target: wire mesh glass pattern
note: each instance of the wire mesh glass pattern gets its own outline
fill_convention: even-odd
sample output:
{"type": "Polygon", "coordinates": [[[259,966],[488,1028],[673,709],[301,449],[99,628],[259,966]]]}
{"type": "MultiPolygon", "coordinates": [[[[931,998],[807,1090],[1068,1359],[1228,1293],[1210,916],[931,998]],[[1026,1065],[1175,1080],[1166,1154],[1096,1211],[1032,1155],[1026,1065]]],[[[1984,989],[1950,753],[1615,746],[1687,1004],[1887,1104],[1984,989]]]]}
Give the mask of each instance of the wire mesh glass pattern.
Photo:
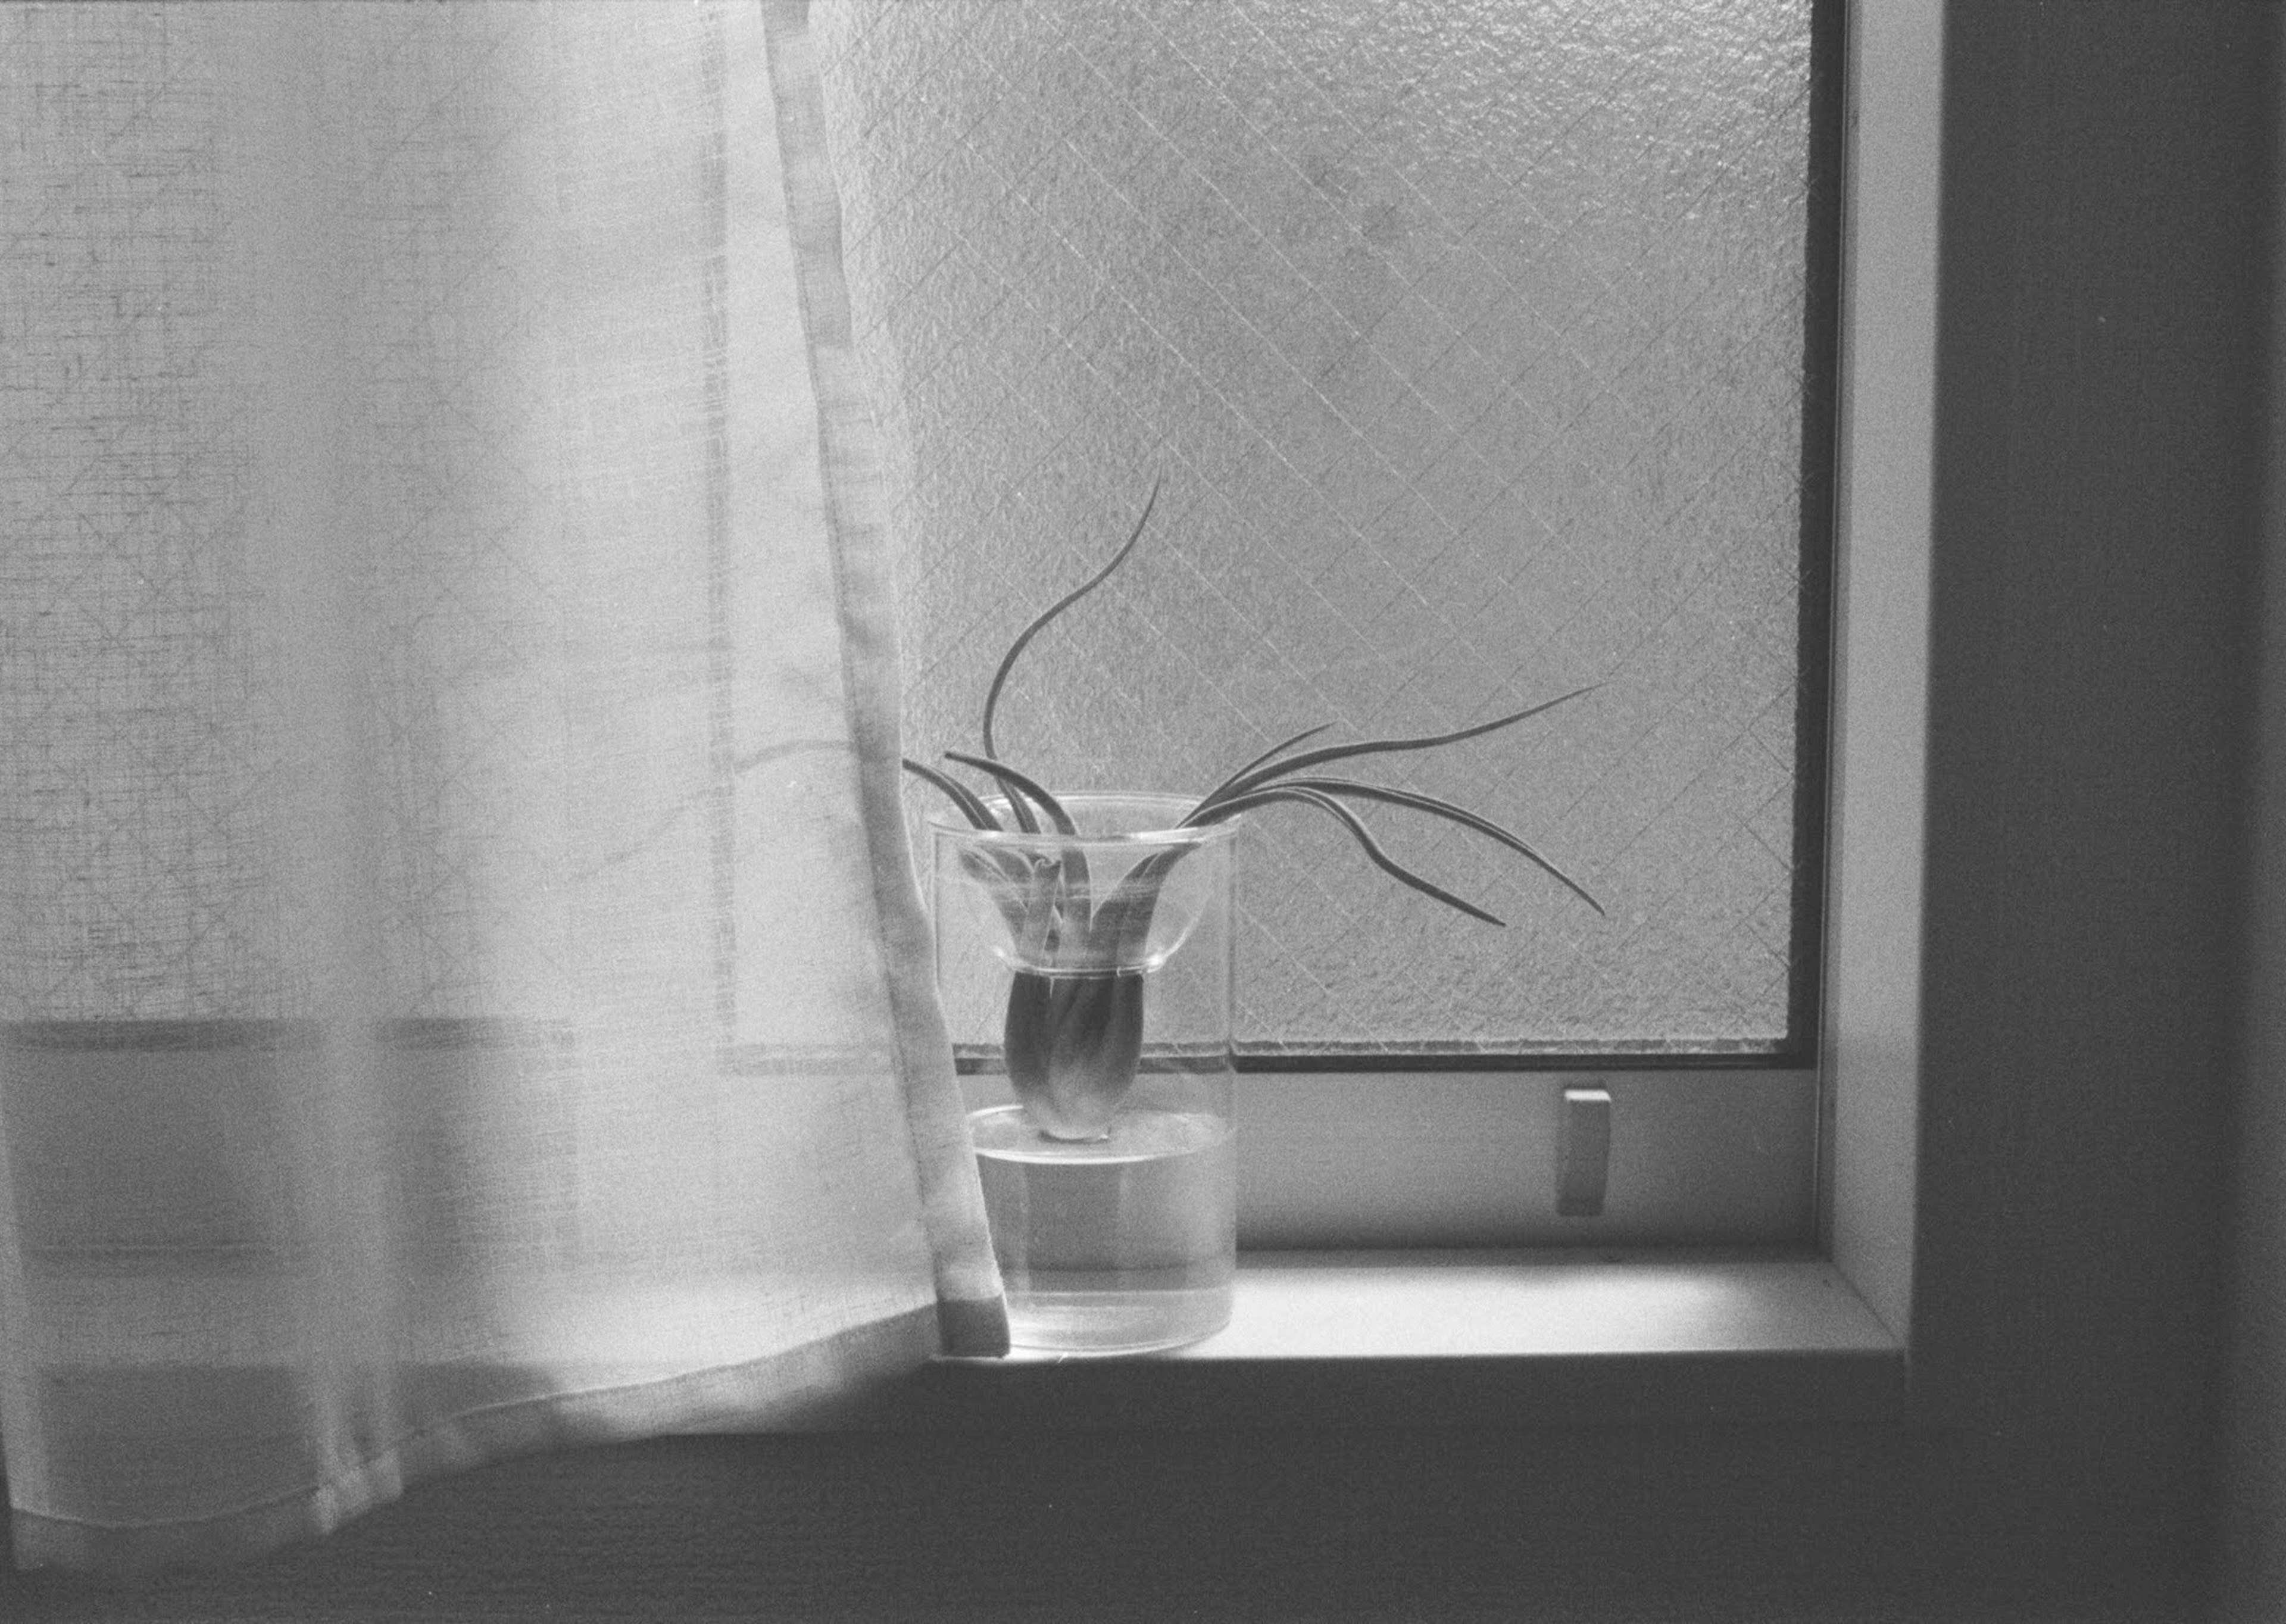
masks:
{"type": "Polygon", "coordinates": [[[1300,807],[1252,814],[1241,867],[1240,1037],[1249,1052],[1769,1051],[1786,1036],[1794,890],[1810,52],[1809,0],[1563,4],[1551,0],[852,0],[816,14],[858,329],[882,418],[902,566],[908,753],[970,748],[991,666],[1020,627],[1107,558],[1162,477],[1152,531],[1120,575],[1038,638],[1012,679],[998,725],[1003,753],[1055,786],[1202,792],[1273,741],[1323,721],[1341,737],[1448,730],[1592,682],[1596,691],[1517,729],[1433,753],[1384,758],[1383,780],[1453,799],[1516,830],[1600,896],[1605,918],[1480,838],[1390,807],[1366,810],[1391,854],[1504,918],[1504,931],[1474,923],[1376,874],[1337,827],[1300,807]]]}

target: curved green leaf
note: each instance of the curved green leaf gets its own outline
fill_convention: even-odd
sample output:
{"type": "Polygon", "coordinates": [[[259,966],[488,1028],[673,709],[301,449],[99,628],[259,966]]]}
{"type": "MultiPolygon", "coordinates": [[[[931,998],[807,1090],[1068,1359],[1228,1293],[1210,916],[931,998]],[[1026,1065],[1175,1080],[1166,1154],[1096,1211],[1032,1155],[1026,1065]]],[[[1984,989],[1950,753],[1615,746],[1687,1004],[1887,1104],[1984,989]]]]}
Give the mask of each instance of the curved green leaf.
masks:
{"type": "Polygon", "coordinates": [[[1002,827],[981,798],[965,785],[930,767],[908,757],[901,759],[903,769],[937,789],[951,800],[974,828],[999,832],[1002,827]]]}
{"type": "Polygon", "coordinates": [[[1090,921],[1091,936],[1099,937],[1108,933],[1111,938],[1109,951],[1113,962],[1123,966],[1136,962],[1143,953],[1163,882],[1179,860],[1195,847],[1179,846],[1154,852],[1122,878],[1116,888],[1095,908],[1090,921]]]}
{"type": "Polygon", "coordinates": [[[1376,865],[1413,888],[1465,914],[1497,926],[1505,926],[1505,920],[1434,884],[1391,858],[1379,846],[1363,823],[1329,794],[1280,784],[1235,796],[1218,806],[1202,821],[1212,822],[1252,808],[1280,800],[1292,800],[1318,808],[1344,824],[1376,865]]]}
{"type": "Polygon", "coordinates": [[[989,758],[949,750],[942,753],[946,758],[990,775],[1011,792],[1013,808],[1018,796],[1037,804],[1046,814],[1060,834],[1076,836],[1076,825],[1055,797],[1035,781],[1016,769],[989,758]]]}
{"type": "Polygon", "coordinates": [[[1124,561],[1142,537],[1161,489],[1161,479],[1155,477],[1144,508],[1129,537],[1108,564],[1094,575],[1037,617],[1019,634],[1002,658],[988,689],[981,731],[983,753],[988,757],[997,756],[992,725],[997,701],[1013,666],[1031,640],[1052,620],[1105,581],[1124,561]]]}
{"type": "Polygon", "coordinates": [[[1336,796],[1349,795],[1419,810],[1447,820],[1483,834],[1525,857],[1574,894],[1601,915],[1607,912],[1596,898],[1550,861],[1509,830],[1463,808],[1435,797],[1357,781],[1334,778],[1305,777],[1278,780],[1281,786],[1310,789],[1336,796]]]}
{"type": "Polygon", "coordinates": [[[1329,722],[1317,725],[1297,733],[1255,757],[1231,774],[1196,805],[1183,822],[1187,825],[1201,810],[1212,807],[1218,798],[1230,792],[1238,782],[1294,746],[1328,729],[1333,724],[1329,722]]]}
{"type": "Polygon", "coordinates": [[[1491,721],[1439,735],[1379,739],[1320,748],[1244,773],[1194,811],[1193,816],[1220,803],[1223,797],[1245,794],[1289,774],[1312,767],[1367,754],[1421,750],[1440,746],[1495,731],[1542,713],[1602,686],[1591,684],[1547,701],[1491,721]]]}

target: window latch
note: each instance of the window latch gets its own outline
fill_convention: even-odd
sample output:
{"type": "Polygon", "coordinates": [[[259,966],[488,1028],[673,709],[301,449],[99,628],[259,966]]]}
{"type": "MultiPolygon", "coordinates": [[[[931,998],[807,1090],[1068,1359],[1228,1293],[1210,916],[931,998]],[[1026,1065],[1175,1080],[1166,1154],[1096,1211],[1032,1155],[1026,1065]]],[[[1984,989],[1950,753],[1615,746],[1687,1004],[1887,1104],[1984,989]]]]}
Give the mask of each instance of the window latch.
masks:
{"type": "Polygon", "coordinates": [[[1558,1216],[1595,1217],[1602,1215],[1605,1198],[1611,1134],[1612,1098],[1607,1088],[1566,1087],[1563,1092],[1559,1147],[1558,1216]]]}

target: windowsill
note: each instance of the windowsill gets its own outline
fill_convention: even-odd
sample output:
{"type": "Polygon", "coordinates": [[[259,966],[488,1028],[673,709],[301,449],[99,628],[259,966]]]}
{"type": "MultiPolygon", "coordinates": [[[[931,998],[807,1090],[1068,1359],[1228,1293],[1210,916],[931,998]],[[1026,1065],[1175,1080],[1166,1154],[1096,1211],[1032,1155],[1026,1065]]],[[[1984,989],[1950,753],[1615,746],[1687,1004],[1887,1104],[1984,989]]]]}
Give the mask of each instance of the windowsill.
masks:
{"type": "MultiPolygon", "coordinates": [[[[794,1424],[804,1430],[1205,1428],[1878,1423],[1904,1418],[1904,1358],[1898,1344],[1832,1263],[1798,1251],[1547,1250],[1242,1251],[1234,1319],[1221,1333],[1188,1346],[1141,1356],[1093,1357],[1020,1352],[1004,1359],[942,1359],[853,1400],[830,1400],[794,1424]]],[[[106,1268],[67,1267],[44,1276],[40,1287],[81,1357],[50,1361],[92,1378],[154,1365],[229,1375],[264,1367],[291,1324],[291,1297],[262,1272],[171,1270],[124,1297],[108,1287],[131,1259],[106,1268]],[[199,1341],[199,1331],[236,1326],[249,1340],[199,1341]]],[[[558,1386],[576,1367],[580,1386],[600,1389],[656,1377],[658,1348],[685,1315],[711,1326],[759,1300],[745,1281],[693,1297],[694,1285],[535,1278],[510,1302],[494,1281],[477,1289],[502,1349],[532,1327],[558,1386]]],[[[431,1376],[522,1392],[513,1358],[493,1367],[436,1366],[431,1376]]],[[[452,1281],[430,1284],[427,1312],[446,1325],[470,1318],[452,1281]]]]}
{"type": "Polygon", "coordinates": [[[832,1424],[861,1427],[1206,1427],[1895,1422],[1904,1415],[1904,1355],[1897,1343],[1829,1262],[1801,1254],[1434,1251],[1244,1253],[1232,1323],[1210,1339],[1162,1353],[1112,1358],[1018,1352],[1005,1360],[942,1360],[832,1424]]]}

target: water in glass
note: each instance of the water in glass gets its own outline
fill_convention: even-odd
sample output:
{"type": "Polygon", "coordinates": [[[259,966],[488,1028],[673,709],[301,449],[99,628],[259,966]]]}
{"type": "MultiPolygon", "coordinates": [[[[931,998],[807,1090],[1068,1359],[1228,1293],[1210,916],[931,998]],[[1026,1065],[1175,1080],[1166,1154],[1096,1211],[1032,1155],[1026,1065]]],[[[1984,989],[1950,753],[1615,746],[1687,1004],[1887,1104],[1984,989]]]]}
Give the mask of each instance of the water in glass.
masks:
{"type": "Polygon", "coordinates": [[[977,1111],[970,1122],[995,1248],[1007,1291],[1012,1339],[1017,1346],[1088,1352],[1130,1352],[1192,1342],[1219,1328],[1229,1318],[1235,1261],[1233,1135],[1227,1120],[1210,1113],[1131,1108],[1115,1117],[1108,1137],[1086,1144],[1052,1141],[1030,1126],[1017,1106],[977,1111]]]}

